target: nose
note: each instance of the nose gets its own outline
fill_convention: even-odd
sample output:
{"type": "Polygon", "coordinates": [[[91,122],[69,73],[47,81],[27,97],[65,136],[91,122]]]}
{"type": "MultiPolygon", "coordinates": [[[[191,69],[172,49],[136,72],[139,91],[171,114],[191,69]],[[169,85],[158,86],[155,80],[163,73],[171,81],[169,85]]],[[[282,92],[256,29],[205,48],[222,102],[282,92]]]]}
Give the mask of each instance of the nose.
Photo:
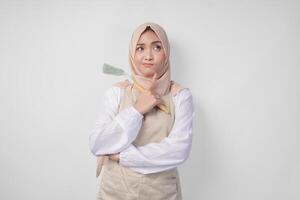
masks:
{"type": "Polygon", "coordinates": [[[145,59],[148,60],[152,60],[153,58],[152,52],[149,48],[146,52],[145,50],[145,59]]]}

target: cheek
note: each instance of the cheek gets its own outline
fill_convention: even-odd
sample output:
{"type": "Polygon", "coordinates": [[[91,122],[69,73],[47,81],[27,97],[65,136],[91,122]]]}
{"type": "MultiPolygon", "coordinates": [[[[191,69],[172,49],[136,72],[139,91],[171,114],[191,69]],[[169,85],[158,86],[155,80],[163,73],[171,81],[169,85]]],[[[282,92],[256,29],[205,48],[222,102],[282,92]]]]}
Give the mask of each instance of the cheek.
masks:
{"type": "Polygon", "coordinates": [[[157,62],[161,64],[164,63],[165,57],[164,53],[160,53],[158,54],[157,55],[157,62]]]}
{"type": "Polygon", "coordinates": [[[136,54],[133,60],[135,60],[133,61],[137,64],[141,63],[142,59],[142,56],[140,54],[136,54]]]}

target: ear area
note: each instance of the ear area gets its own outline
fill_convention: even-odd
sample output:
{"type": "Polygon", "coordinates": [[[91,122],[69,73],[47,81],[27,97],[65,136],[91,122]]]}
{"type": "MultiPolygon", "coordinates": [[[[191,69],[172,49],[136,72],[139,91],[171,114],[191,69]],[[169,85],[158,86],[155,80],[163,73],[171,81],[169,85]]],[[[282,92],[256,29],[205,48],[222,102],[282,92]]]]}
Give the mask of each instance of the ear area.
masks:
{"type": "Polygon", "coordinates": [[[125,81],[116,82],[118,83],[113,84],[113,86],[118,87],[122,88],[120,89],[124,89],[131,83],[127,80],[123,80],[125,81]]]}
{"type": "Polygon", "coordinates": [[[174,96],[179,92],[184,89],[186,88],[184,87],[172,80],[171,81],[171,87],[170,85],[171,89],[170,87],[171,92],[170,90],[172,96],[174,96]]]}

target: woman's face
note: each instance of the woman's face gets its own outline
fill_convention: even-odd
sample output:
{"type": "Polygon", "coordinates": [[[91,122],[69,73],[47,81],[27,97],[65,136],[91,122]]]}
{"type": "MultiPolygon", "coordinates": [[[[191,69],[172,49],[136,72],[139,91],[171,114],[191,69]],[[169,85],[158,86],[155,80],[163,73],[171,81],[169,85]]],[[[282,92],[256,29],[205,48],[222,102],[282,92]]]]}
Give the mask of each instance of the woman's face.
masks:
{"type": "Polygon", "coordinates": [[[144,77],[152,78],[151,77],[156,73],[160,74],[159,73],[162,69],[164,65],[165,59],[165,53],[161,42],[157,36],[153,31],[149,30],[148,30],[142,34],[137,43],[135,51],[134,60],[135,65],[140,71],[144,77]]]}

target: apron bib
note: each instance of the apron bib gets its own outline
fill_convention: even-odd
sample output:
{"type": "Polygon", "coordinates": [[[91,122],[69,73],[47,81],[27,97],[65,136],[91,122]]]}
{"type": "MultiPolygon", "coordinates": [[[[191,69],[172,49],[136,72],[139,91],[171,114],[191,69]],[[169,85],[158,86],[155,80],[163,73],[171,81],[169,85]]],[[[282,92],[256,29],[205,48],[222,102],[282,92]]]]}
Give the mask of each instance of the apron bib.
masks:
{"type": "MultiPolygon", "coordinates": [[[[177,168],[160,172],[148,174],[142,174],[134,171],[127,167],[125,167],[114,161],[108,160],[107,164],[103,166],[103,172],[100,184],[100,188],[97,200],[182,200],[179,175],[177,168]]],[[[167,137],[174,123],[174,106],[171,91],[169,93],[161,97],[163,101],[170,110],[169,114],[164,112],[156,107],[144,115],[143,123],[138,135],[132,144],[137,147],[145,145],[153,142],[157,143],[167,137]]],[[[137,89],[131,84],[128,81],[127,84],[123,85],[124,93],[119,106],[119,112],[133,105],[140,94],[137,89]]]]}

